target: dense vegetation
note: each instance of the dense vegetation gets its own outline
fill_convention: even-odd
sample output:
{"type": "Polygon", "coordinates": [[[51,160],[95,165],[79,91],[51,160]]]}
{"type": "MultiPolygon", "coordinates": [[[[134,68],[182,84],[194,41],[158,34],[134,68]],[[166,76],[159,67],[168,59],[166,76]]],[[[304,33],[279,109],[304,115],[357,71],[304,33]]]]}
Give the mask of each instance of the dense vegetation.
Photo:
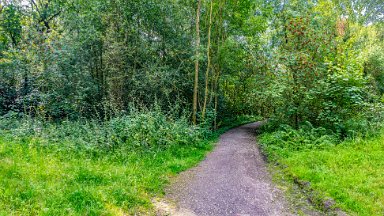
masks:
{"type": "Polygon", "coordinates": [[[250,120],[243,115],[256,115],[269,119],[262,137],[263,147],[270,159],[286,165],[289,175],[312,182],[314,188],[335,199],[344,210],[368,215],[382,210],[382,187],[374,182],[354,191],[350,187],[361,184],[360,179],[375,182],[383,181],[381,159],[375,152],[383,147],[382,128],[384,109],[384,4],[379,0],[292,0],[86,0],[5,0],[0,3],[0,214],[119,214],[151,211],[150,199],[160,194],[168,177],[197,163],[211,147],[210,141],[217,135],[218,128],[250,120]],[[355,169],[353,173],[361,173],[360,178],[349,178],[345,169],[355,169]],[[373,170],[370,174],[365,173],[367,167],[373,170]]]}
{"type": "MultiPolygon", "coordinates": [[[[104,215],[148,214],[152,215],[153,211],[151,199],[162,194],[164,185],[168,182],[169,177],[195,165],[204,158],[206,152],[210,150],[217,137],[225,127],[213,133],[203,128],[191,127],[187,119],[180,117],[174,120],[171,114],[166,115],[156,109],[152,111],[135,111],[121,117],[116,117],[102,123],[95,121],[74,122],[64,121],[59,124],[51,123],[34,119],[26,119],[19,120],[4,116],[0,130],[0,215],[7,215],[11,214],[24,215],[104,215]]],[[[259,119],[251,116],[243,116],[225,124],[227,128],[259,119]]]]}

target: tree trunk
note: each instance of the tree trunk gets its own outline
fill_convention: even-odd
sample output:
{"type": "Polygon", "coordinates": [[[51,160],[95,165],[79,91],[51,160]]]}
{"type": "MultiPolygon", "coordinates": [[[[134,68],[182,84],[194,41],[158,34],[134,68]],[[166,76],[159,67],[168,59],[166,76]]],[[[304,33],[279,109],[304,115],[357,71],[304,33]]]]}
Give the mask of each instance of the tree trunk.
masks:
{"type": "MultiPolygon", "coordinates": [[[[215,90],[214,97],[214,108],[215,112],[214,125],[214,130],[218,129],[217,114],[218,116],[218,109],[219,101],[218,103],[219,87],[220,71],[221,69],[220,64],[221,63],[217,62],[217,66],[214,77],[214,92],[215,90]]],[[[219,15],[219,20],[217,28],[217,33],[218,31],[217,38],[217,51],[216,55],[220,55],[220,48],[221,44],[224,40],[223,14],[223,10],[225,2],[225,0],[221,0],[220,2],[219,15]]]]}
{"type": "Polygon", "coordinates": [[[196,44],[195,63],[195,76],[194,83],[193,102],[193,117],[192,115],[193,124],[196,125],[197,123],[197,111],[198,93],[199,73],[199,57],[200,51],[199,53],[200,41],[200,16],[201,0],[198,0],[198,3],[196,15],[196,44]]]}
{"type": "Polygon", "coordinates": [[[209,28],[208,26],[208,35],[207,54],[207,60],[208,58],[207,68],[205,76],[205,91],[203,109],[202,113],[202,117],[203,121],[205,119],[206,109],[207,109],[208,93],[209,73],[211,66],[211,58],[210,54],[211,40],[211,36],[212,20],[213,4],[213,0],[211,0],[210,7],[209,28]]]}

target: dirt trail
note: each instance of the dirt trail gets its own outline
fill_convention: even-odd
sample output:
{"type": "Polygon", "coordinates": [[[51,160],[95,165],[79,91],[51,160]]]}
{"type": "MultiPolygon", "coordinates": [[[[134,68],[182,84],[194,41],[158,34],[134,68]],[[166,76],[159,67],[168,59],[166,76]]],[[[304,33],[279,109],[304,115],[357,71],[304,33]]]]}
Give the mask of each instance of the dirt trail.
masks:
{"type": "Polygon", "coordinates": [[[275,186],[267,169],[267,166],[256,144],[255,135],[255,130],[262,124],[258,122],[246,125],[233,129],[222,135],[214,151],[207,156],[207,158],[196,167],[180,174],[174,182],[167,190],[166,199],[173,200],[177,205],[176,210],[169,211],[169,215],[226,216],[226,215],[235,216],[275,216],[292,215],[290,208],[285,199],[281,191],[275,186]]]}

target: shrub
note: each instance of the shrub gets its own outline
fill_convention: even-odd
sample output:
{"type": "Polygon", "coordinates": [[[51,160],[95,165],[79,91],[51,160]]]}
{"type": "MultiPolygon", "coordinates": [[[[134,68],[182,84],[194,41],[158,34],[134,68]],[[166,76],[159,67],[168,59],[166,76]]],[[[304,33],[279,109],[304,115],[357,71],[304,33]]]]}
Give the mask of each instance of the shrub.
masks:
{"type": "Polygon", "coordinates": [[[59,123],[48,122],[26,117],[19,119],[17,115],[13,113],[2,117],[0,120],[0,135],[8,139],[17,140],[44,147],[54,147],[59,150],[68,149],[98,151],[113,151],[119,148],[155,151],[167,148],[176,145],[196,145],[205,136],[210,133],[208,129],[196,127],[190,125],[186,116],[174,119],[170,114],[165,114],[160,111],[156,110],[154,111],[133,111],[127,115],[113,118],[109,120],[102,122],[95,120],[73,121],[63,121],[59,123]]]}
{"type": "Polygon", "coordinates": [[[338,139],[337,135],[331,131],[321,127],[316,128],[312,126],[309,122],[305,122],[297,130],[288,125],[281,125],[279,130],[269,133],[262,134],[260,138],[262,144],[267,151],[271,151],[272,150],[280,153],[285,150],[294,151],[302,150],[307,149],[316,149],[334,145],[334,143],[337,143],[338,139]]]}

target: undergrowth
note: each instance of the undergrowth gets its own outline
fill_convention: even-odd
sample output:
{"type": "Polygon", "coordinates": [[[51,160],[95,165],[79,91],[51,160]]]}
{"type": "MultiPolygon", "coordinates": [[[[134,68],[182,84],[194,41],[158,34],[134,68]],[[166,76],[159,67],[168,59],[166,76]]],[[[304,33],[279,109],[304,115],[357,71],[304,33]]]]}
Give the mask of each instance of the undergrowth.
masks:
{"type": "Polygon", "coordinates": [[[29,140],[36,146],[47,147],[61,149],[70,149],[82,151],[113,151],[119,148],[132,149],[139,149],[149,151],[156,151],[167,148],[173,145],[194,145],[198,143],[203,139],[210,135],[209,129],[198,127],[192,127],[185,116],[174,118],[159,111],[151,111],[141,112],[137,111],[127,115],[113,118],[107,121],[90,120],[78,121],[63,121],[59,123],[53,123],[32,118],[15,119],[5,117],[1,120],[0,133],[5,139],[23,141],[29,140]]]}
{"type": "Polygon", "coordinates": [[[191,126],[187,116],[176,116],[156,110],[146,111],[135,111],[123,116],[117,116],[104,121],[92,120],[74,121],[65,121],[58,123],[49,122],[28,117],[20,118],[11,114],[0,119],[0,215],[115,215],[154,214],[151,199],[157,196],[162,196],[164,187],[168,182],[168,178],[197,164],[213,146],[219,135],[229,128],[258,119],[251,116],[235,118],[223,125],[220,130],[213,132],[206,127],[198,126],[191,126]]]}

